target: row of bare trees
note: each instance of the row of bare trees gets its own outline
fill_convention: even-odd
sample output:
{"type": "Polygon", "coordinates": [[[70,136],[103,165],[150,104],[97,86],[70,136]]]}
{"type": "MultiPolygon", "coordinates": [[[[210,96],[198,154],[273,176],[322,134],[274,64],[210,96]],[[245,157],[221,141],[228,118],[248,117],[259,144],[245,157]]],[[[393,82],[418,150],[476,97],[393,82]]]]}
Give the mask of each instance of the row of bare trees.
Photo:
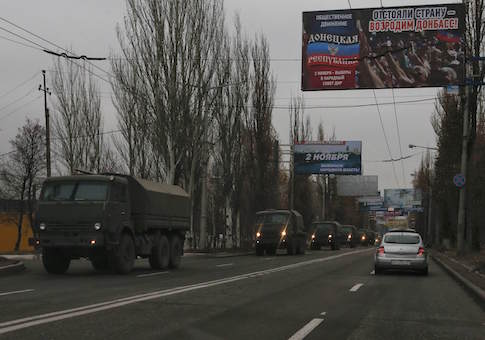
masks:
{"type": "Polygon", "coordinates": [[[429,228],[429,239],[436,245],[441,245],[445,239],[449,246],[456,246],[458,254],[462,254],[467,251],[477,251],[485,242],[485,231],[482,226],[485,218],[483,207],[485,203],[485,178],[483,172],[485,168],[485,112],[483,104],[484,96],[482,85],[485,78],[485,68],[482,62],[475,58],[482,55],[485,47],[484,0],[473,0],[467,4],[467,26],[465,40],[466,55],[471,71],[468,75],[469,89],[468,102],[465,98],[465,92],[461,91],[460,96],[449,95],[445,93],[440,93],[432,120],[432,124],[436,134],[438,150],[432,163],[428,154],[423,160],[415,180],[415,186],[422,190],[427,201],[426,206],[429,215],[426,222],[429,228]],[[466,204],[466,217],[465,230],[457,230],[459,191],[453,183],[453,176],[461,172],[460,160],[462,151],[461,146],[464,137],[468,144],[466,184],[467,189],[466,204]],[[468,119],[470,123],[469,130],[463,135],[464,113],[465,103],[468,103],[468,119]],[[462,233],[464,244],[458,244],[458,233],[462,233]]]}
{"type": "Polygon", "coordinates": [[[227,29],[222,1],[183,0],[167,1],[127,0],[127,14],[123,23],[117,29],[122,54],[112,57],[114,103],[118,113],[118,121],[121,134],[115,144],[126,168],[132,175],[182,186],[192,196],[191,240],[192,246],[204,247],[219,234],[226,235],[226,245],[240,245],[240,235],[251,237],[249,227],[254,211],[275,206],[277,193],[278,157],[274,152],[276,139],[272,124],[272,109],[275,84],[270,67],[269,48],[267,40],[261,34],[252,40],[246,37],[237,17],[233,28],[227,29]]]}

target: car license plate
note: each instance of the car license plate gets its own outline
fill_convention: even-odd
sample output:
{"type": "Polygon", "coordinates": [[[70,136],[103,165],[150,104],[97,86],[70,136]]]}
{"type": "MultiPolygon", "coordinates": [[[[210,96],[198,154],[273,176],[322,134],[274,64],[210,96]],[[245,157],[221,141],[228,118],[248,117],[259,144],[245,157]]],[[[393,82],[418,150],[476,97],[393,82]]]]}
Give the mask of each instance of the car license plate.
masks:
{"type": "Polygon", "coordinates": [[[393,265],[397,265],[406,266],[410,265],[410,261],[407,261],[397,260],[395,261],[391,261],[392,266],[393,265]]]}

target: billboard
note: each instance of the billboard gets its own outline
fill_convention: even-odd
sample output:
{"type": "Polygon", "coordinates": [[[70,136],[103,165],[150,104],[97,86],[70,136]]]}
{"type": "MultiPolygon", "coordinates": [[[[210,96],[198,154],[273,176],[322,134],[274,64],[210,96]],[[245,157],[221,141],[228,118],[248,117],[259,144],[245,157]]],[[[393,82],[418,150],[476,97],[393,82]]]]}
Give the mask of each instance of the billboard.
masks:
{"type": "MultiPolygon", "coordinates": [[[[343,177],[337,177],[337,195],[340,196],[354,196],[352,197],[371,196],[374,200],[378,200],[378,197],[374,197],[379,195],[378,190],[378,176],[347,176],[343,177]]],[[[363,202],[363,200],[359,199],[359,203],[363,202]]],[[[370,202],[370,199],[365,202],[370,202]]]]}
{"type": "Polygon", "coordinates": [[[384,203],[386,207],[409,208],[421,206],[422,195],[420,190],[410,189],[384,189],[384,203]]]}
{"type": "Polygon", "coordinates": [[[303,17],[302,68],[302,90],[359,89],[437,87],[464,84],[464,53],[465,11],[464,4],[451,4],[384,8],[304,12],[303,17]]]}
{"type": "Polygon", "coordinates": [[[294,145],[294,170],[295,174],[325,174],[348,175],[356,175],[361,174],[361,161],[362,141],[334,141],[325,143],[313,144],[300,144],[294,145]]]}

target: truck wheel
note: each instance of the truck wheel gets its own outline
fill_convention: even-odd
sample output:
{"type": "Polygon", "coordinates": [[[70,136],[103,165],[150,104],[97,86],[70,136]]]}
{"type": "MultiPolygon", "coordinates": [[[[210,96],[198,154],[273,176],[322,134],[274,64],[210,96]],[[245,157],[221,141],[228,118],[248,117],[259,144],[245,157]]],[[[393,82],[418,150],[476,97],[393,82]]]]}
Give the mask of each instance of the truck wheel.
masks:
{"type": "Polygon", "coordinates": [[[98,256],[90,258],[91,263],[93,267],[96,271],[104,271],[108,269],[109,268],[109,264],[108,259],[106,256],[100,255],[102,256],[98,256]]]}
{"type": "Polygon", "coordinates": [[[263,256],[264,254],[264,248],[260,246],[256,246],[256,255],[259,256],[263,256]]]}
{"type": "Polygon", "coordinates": [[[116,273],[121,274],[126,274],[130,272],[133,268],[135,259],[135,248],[133,240],[131,236],[127,233],[123,233],[121,237],[120,242],[117,249],[114,250],[110,255],[111,264],[116,273]]]}
{"type": "Polygon", "coordinates": [[[298,249],[298,254],[305,255],[306,245],[305,240],[300,240],[300,249],[298,249]]]}
{"type": "Polygon", "coordinates": [[[288,242],[287,249],[287,254],[290,255],[294,255],[296,252],[296,246],[294,240],[292,240],[288,242]]]}
{"type": "Polygon", "coordinates": [[[163,269],[167,268],[169,264],[170,254],[170,247],[168,239],[165,235],[160,235],[159,240],[158,238],[156,245],[152,249],[152,251],[149,257],[149,262],[152,269],[163,269]]]}
{"type": "Polygon", "coordinates": [[[69,267],[71,259],[63,254],[59,249],[55,248],[42,248],[42,259],[43,265],[47,272],[51,274],[62,274],[66,272],[69,267]]]}
{"type": "Polygon", "coordinates": [[[175,269],[179,267],[181,262],[182,248],[181,241],[180,243],[180,239],[177,235],[173,235],[175,236],[172,236],[169,243],[170,243],[169,267],[175,269]]]}
{"type": "Polygon", "coordinates": [[[277,247],[275,246],[271,246],[266,249],[266,251],[267,255],[271,255],[272,256],[276,255],[277,249],[277,247]]]}

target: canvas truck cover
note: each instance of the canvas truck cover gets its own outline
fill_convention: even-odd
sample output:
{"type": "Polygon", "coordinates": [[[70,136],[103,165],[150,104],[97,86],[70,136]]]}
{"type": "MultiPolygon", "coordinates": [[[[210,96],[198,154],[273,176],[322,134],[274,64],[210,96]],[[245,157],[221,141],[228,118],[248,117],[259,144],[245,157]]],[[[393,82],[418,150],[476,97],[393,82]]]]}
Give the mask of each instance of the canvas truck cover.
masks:
{"type": "Polygon", "coordinates": [[[135,227],[139,232],[148,228],[167,227],[175,229],[189,229],[190,211],[190,197],[183,189],[177,186],[159,183],[127,176],[129,185],[132,214],[135,223],[135,227]]]}

